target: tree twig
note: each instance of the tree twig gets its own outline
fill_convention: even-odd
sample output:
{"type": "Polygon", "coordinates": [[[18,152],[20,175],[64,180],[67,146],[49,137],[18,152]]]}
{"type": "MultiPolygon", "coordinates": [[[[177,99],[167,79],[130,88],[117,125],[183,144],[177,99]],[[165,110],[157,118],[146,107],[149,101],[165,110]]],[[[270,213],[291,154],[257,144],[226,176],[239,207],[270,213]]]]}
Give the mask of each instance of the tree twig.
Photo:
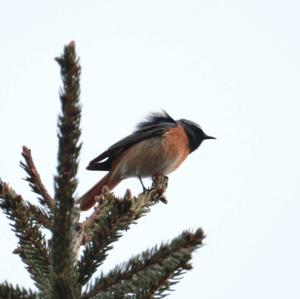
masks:
{"type": "Polygon", "coordinates": [[[43,206],[47,206],[50,210],[51,211],[53,211],[55,204],[53,199],[48,192],[43,183],[34,163],[32,158],[31,151],[30,149],[25,146],[23,146],[22,155],[27,163],[25,164],[22,162],[20,163],[22,167],[26,172],[29,176],[24,180],[28,181],[30,186],[33,191],[34,192],[40,195],[42,197],[38,197],[39,201],[43,206]]]}
{"type": "MultiPolygon", "coordinates": [[[[159,201],[164,203],[168,203],[164,195],[167,188],[168,182],[168,177],[164,176],[155,176],[151,179],[153,179],[151,189],[147,190],[140,194],[137,198],[133,198],[130,190],[127,189],[123,199],[134,202],[135,210],[136,214],[138,215],[140,211],[144,209],[143,203],[146,203],[147,206],[150,206],[159,201]],[[147,202],[140,199],[144,198],[147,197],[147,202]],[[141,205],[137,204],[141,202],[141,205]]],[[[111,194],[107,193],[108,194],[101,194],[92,214],[83,221],[82,225],[84,232],[84,236],[82,239],[83,243],[80,245],[85,245],[86,242],[90,241],[91,237],[90,236],[90,232],[92,232],[96,222],[101,216],[102,213],[103,203],[105,207],[105,201],[111,198],[111,194]]],[[[135,219],[139,218],[137,215],[135,219]]]]}
{"type": "Polygon", "coordinates": [[[18,286],[14,286],[11,284],[7,282],[4,282],[0,284],[0,298],[19,299],[38,299],[39,297],[36,293],[29,289],[30,290],[27,290],[18,286]]]}
{"type": "Polygon", "coordinates": [[[77,225],[79,218],[79,211],[76,209],[74,195],[78,183],[77,179],[78,161],[81,145],[79,142],[81,132],[80,128],[81,110],[79,101],[80,93],[80,77],[81,69],[75,49],[75,43],[71,42],[64,48],[64,52],[60,57],[56,58],[61,70],[61,76],[63,85],[60,92],[61,107],[62,111],[58,119],[58,138],[59,142],[58,151],[57,175],[55,177],[55,203],[51,244],[51,254],[53,270],[52,283],[53,292],[52,297],[69,299],[79,297],[80,289],[77,284],[78,278],[78,271],[76,265],[77,258],[76,254],[77,246],[77,225]]]}
{"type": "Polygon", "coordinates": [[[103,201],[99,202],[99,206],[95,210],[91,217],[84,222],[85,239],[87,243],[83,251],[83,254],[78,264],[79,272],[79,284],[84,285],[96,270],[98,266],[102,264],[106,257],[109,250],[112,249],[112,243],[117,241],[122,235],[122,231],[127,231],[131,224],[135,224],[137,220],[150,211],[150,207],[156,203],[158,203],[167,187],[167,177],[161,177],[159,178],[154,178],[152,188],[140,194],[137,198],[129,196],[129,192],[126,192],[125,197],[121,200],[115,197],[111,192],[104,195],[103,201]]]}
{"type": "Polygon", "coordinates": [[[40,224],[35,222],[35,218],[27,204],[20,195],[16,194],[14,190],[7,184],[1,181],[0,182],[0,206],[9,219],[13,222],[13,227],[19,242],[18,243],[21,250],[17,250],[16,252],[27,266],[28,271],[38,287],[43,292],[50,288],[49,287],[49,257],[45,238],[40,229],[40,224]]]}
{"type": "Polygon", "coordinates": [[[202,245],[202,242],[205,236],[201,228],[194,232],[188,231],[184,231],[181,235],[174,239],[169,243],[163,244],[159,247],[156,246],[150,250],[146,250],[140,254],[133,257],[127,262],[117,266],[106,275],[101,274],[89,288],[89,290],[83,294],[82,299],[95,298],[127,298],[126,295],[135,294],[136,298],[155,298],[161,298],[165,296],[165,292],[170,290],[170,286],[176,283],[183,272],[191,269],[190,261],[192,252],[202,245]]]}

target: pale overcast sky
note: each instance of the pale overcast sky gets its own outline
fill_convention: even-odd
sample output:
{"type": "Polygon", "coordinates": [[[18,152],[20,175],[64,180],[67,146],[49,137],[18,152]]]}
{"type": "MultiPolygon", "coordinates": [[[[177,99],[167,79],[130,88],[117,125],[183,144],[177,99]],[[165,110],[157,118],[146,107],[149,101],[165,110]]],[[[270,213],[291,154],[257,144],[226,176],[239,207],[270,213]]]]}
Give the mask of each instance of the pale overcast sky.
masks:
{"type": "MultiPolygon", "coordinates": [[[[198,250],[193,258],[194,269],[185,275],[169,298],[214,299],[263,299],[300,298],[299,218],[300,212],[299,190],[300,148],[299,135],[300,83],[300,1],[214,1],[163,1],[111,1],[27,1],[0,1],[0,79],[1,135],[0,176],[28,199],[35,197],[22,179],[25,175],[19,166],[21,148],[24,144],[32,149],[33,156],[45,183],[52,193],[56,161],[56,125],[59,108],[58,92],[60,84],[59,68],[52,58],[61,54],[65,44],[72,40],[76,42],[82,66],[81,94],[82,110],[82,153],[80,162],[78,195],[83,193],[104,174],[86,171],[85,167],[89,161],[113,143],[131,132],[136,124],[150,111],[164,109],[175,118],[187,118],[199,123],[207,134],[218,137],[216,141],[205,141],[170,178],[167,193],[168,205],[159,204],[117,243],[103,269],[108,270],[114,265],[128,259],[131,255],[177,235],[184,229],[202,227],[207,235],[205,247],[198,250]]],[[[1,247],[0,281],[7,280],[29,288],[33,285],[19,258],[12,254],[16,240],[3,213],[1,213],[1,247]]],[[[115,191],[121,195],[128,186],[136,193],[142,189],[136,179],[124,181],[115,191]]]]}

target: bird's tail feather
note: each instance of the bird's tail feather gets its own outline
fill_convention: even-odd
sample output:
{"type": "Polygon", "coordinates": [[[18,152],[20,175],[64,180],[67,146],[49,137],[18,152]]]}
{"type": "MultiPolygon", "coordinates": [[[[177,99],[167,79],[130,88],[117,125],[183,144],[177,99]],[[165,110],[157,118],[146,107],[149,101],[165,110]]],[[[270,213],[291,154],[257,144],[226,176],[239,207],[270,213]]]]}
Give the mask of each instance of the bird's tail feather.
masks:
{"type": "Polygon", "coordinates": [[[104,186],[107,186],[108,189],[111,190],[120,182],[120,179],[116,179],[112,177],[110,173],[108,173],[98,182],[89,190],[83,195],[81,197],[77,202],[80,206],[80,210],[84,210],[84,211],[89,209],[94,205],[96,201],[95,197],[101,194],[104,186]]]}

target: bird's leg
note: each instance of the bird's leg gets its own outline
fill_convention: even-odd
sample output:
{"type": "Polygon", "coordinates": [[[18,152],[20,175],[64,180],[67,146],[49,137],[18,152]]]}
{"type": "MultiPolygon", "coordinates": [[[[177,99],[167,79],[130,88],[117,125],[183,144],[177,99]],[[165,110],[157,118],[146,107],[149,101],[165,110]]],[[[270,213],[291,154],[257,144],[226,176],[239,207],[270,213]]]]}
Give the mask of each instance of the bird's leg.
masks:
{"type": "Polygon", "coordinates": [[[163,181],[163,183],[167,189],[169,178],[168,176],[164,176],[163,181]]]}
{"type": "Polygon", "coordinates": [[[158,187],[162,188],[164,191],[167,187],[168,183],[168,176],[167,176],[162,173],[156,173],[158,174],[154,174],[152,177],[153,182],[151,190],[154,189],[156,189],[158,187]]]}
{"type": "Polygon", "coordinates": [[[168,177],[166,176],[162,173],[158,173],[152,176],[153,181],[152,186],[150,190],[151,192],[153,189],[154,193],[154,197],[157,199],[155,200],[159,200],[164,203],[167,204],[167,200],[163,195],[167,187],[168,183],[168,177]]]}
{"type": "Polygon", "coordinates": [[[138,175],[139,180],[143,188],[143,192],[147,191],[148,190],[144,185],[144,184],[140,175],[138,175]]]}

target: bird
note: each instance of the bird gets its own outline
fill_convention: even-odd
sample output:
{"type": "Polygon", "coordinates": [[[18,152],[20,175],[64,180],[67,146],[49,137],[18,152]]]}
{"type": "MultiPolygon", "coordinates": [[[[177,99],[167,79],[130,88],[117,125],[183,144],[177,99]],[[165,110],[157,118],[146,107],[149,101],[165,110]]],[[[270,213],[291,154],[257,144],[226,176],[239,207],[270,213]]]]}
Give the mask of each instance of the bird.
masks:
{"type": "Polygon", "coordinates": [[[214,137],[206,135],[198,124],[190,120],[184,119],[174,120],[165,110],[158,112],[153,112],[146,116],[144,120],[138,123],[134,132],[126,137],[115,143],[95,158],[90,161],[86,169],[94,171],[108,171],[108,173],[89,190],[77,200],[80,210],[84,211],[88,210],[96,204],[96,196],[102,194],[104,188],[110,191],[116,187],[122,180],[132,177],[136,177],[140,179],[143,187],[142,178],[151,177],[154,175],[167,175],[175,170],[186,159],[188,155],[195,151],[205,139],[217,139],[214,137]]]}

